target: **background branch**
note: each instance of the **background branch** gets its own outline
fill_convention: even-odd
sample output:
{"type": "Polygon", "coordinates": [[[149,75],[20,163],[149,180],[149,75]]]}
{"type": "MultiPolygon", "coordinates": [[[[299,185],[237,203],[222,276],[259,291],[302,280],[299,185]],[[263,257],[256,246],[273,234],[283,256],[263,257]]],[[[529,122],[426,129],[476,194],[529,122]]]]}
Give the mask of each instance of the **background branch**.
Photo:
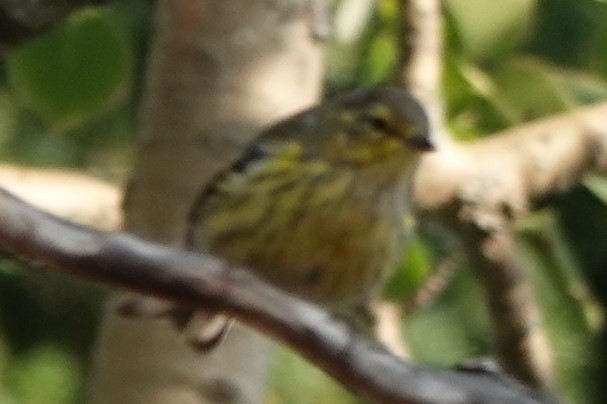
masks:
{"type": "Polygon", "coordinates": [[[528,212],[536,201],[549,194],[565,190],[579,181],[580,177],[589,170],[603,170],[607,165],[607,114],[607,104],[598,104],[565,114],[516,128],[470,144],[452,144],[424,158],[417,175],[414,193],[417,206],[422,214],[442,219],[447,226],[460,234],[466,250],[485,289],[497,336],[498,351],[502,363],[508,371],[531,385],[548,387],[554,385],[550,355],[545,335],[541,327],[541,316],[529,282],[517,259],[519,255],[512,234],[515,220],[528,212]]]}
{"type": "Polygon", "coordinates": [[[433,125],[433,134],[439,146],[438,152],[425,157],[415,179],[414,193],[417,206],[427,219],[437,219],[459,235],[486,295],[497,338],[498,355],[505,368],[522,380],[535,386],[554,387],[551,356],[534,292],[518,259],[520,255],[514,239],[515,220],[528,212],[534,201],[550,193],[566,189],[577,181],[586,168],[605,168],[606,132],[605,116],[607,104],[598,105],[497,134],[471,144],[457,144],[445,128],[441,86],[443,56],[440,1],[409,0],[402,2],[401,16],[403,55],[399,80],[425,104],[433,125]]]}
{"type": "Polygon", "coordinates": [[[62,169],[47,169],[19,167],[5,164],[0,166],[0,185],[6,189],[40,209],[81,224],[91,225],[104,230],[115,230],[119,228],[122,221],[122,211],[120,206],[123,195],[117,187],[88,175],[74,171],[62,169]]]}
{"type": "Polygon", "coordinates": [[[442,88],[443,50],[441,0],[405,0],[399,2],[401,9],[399,13],[400,20],[402,52],[401,65],[397,75],[397,81],[417,98],[424,106],[430,119],[433,137],[436,144],[441,145],[449,140],[444,132],[444,112],[442,88]]]}

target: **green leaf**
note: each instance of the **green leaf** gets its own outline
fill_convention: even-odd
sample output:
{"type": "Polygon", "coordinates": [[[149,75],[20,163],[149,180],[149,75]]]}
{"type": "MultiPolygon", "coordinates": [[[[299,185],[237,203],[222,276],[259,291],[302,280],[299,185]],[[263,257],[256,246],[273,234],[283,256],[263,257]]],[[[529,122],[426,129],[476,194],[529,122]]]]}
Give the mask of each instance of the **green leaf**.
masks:
{"type": "Polygon", "coordinates": [[[593,376],[597,374],[597,341],[604,329],[605,321],[605,313],[600,301],[595,296],[582,268],[569,244],[553,210],[547,209],[533,214],[519,222],[517,242],[522,266],[526,271],[526,275],[535,288],[535,293],[542,312],[543,323],[552,347],[555,368],[558,370],[561,394],[566,402],[591,402],[590,396],[596,381],[593,376]]]}
{"type": "Polygon", "coordinates": [[[597,102],[601,102],[607,99],[607,83],[600,76],[588,74],[584,72],[567,70],[557,71],[552,74],[556,84],[560,87],[567,91],[577,104],[587,104],[597,102]]]}
{"type": "Polygon", "coordinates": [[[430,252],[421,240],[416,236],[410,240],[403,260],[399,268],[389,281],[384,294],[387,298],[399,301],[403,301],[409,297],[427,280],[431,273],[432,267],[430,252]]]}
{"type": "Polygon", "coordinates": [[[604,204],[607,205],[607,178],[604,176],[596,174],[588,174],[583,178],[582,182],[585,187],[596,197],[604,204]]]}
{"type": "Polygon", "coordinates": [[[504,128],[510,125],[514,119],[512,109],[501,97],[491,76],[486,72],[462,58],[450,57],[447,61],[444,76],[444,91],[448,101],[449,112],[449,127],[459,139],[473,139],[504,128]]]}
{"type": "Polygon", "coordinates": [[[607,8],[603,1],[589,0],[553,0],[551,1],[539,1],[532,35],[528,38],[527,50],[538,56],[562,66],[577,67],[595,63],[605,58],[605,53],[601,51],[601,42],[605,40],[605,19],[607,15],[607,8]]]}
{"type": "Polygon", "coordinates": [[[508,115],[513,124],[523,122],[561,112],[575,106],[575,100],[570,92],[557,81],[554,74],[555,68],[536,59],[519,57],[501,65],[500,69],[496,71],[493,79],[495,86],[494,92],[496,99],[500,99],[500,109],[508,108],[508,115]]]}
{"type": "Polygon", "coordinates": [[[465,54],[478,62],[483,62],[507,55],[522,44],[531,26],[535,12],[536,0],[506,0],[498,3],[490,0],[450,0],[446,2],[446,6],[458,31],[458,36],[465,54]]]}
{"type": "Polygon", "coordinates": [[[56,346],[48,345],[41,345],[19,358],[14,368],[10,369],[8,376],[12,388],[20,399],[19,403],[30,404],[54,404],[71,403],[76,395],[81,378],[81,370],[73,355],[56,346]]]}
{"type": "Polygon", "coordinates": [[[370,43],[367,53],[361,62],[360,73],[360,80],[363,85],[371,85],[380,83],[386,81],[393,73],[397,67],[399,59],[399,46],[396,38],[390,31],[386,30],[377,34],[370,43]]]}
{"type": "Polygon", "coordinates": [[[131,72],[131,56],[126,37],[120,27],[112,22],[109,12],[103,8],[90,8],[77,13],[46,35],[35,39],[12,52],[9,56],[7,62],[9,80],[15,94],[24,105],[49,124],[60,129],[77,125],[109,107],[124,91],[131,72]]]}
{"type": "Polygon", "coordinates": [[[412,356],[417,362],[441,366],[451,366],[468,358],[482,356],[491,352],[492,340],[492,334],[489,315],[486,306],[483,302],[483,292],[471,271],[467,268],[462,268],[449,284],[447,288],[433,304],[407,314],[404,330],[404,335],[412,356]]]}
{"type": "Polygon", "coordinates": [[[319,369],[307,362],[289,348],[279,347],[272,369],[272,383],[265,402],[275,404],[344,403],[342,404],[357,403],[356,397],[319,369]]]}

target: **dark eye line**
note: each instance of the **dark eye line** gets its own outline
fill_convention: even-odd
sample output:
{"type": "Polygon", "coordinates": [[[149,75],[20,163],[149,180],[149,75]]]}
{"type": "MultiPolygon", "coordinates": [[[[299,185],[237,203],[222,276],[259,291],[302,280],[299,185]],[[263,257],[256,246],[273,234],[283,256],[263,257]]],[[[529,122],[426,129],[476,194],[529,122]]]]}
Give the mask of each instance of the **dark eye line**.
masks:
{"type": "Polygon", "coordinates": [[[379,131],[383,131],[388,132],[390,128],[388,122],[383,118],[367,114],[363,114],[361,117],[361,121],[365,124],[369,125],[372,128],[379,131]]]}
{"type": "Polygon", "coordinates": [[[371,115],[363,115],[362,118],[365,123],[369,125],[374,129],[385,134],[386,135],[392,137],[401,138],[402,134],[395,128],[390,126],[388,121],[383,118],[371,115]]]}

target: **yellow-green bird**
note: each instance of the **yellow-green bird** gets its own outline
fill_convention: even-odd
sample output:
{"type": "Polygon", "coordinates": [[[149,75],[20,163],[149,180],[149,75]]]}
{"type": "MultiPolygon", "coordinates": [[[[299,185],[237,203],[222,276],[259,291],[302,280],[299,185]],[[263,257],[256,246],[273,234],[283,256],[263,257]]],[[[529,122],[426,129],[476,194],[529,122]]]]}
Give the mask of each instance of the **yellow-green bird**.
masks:
{"type": "MultiPolygon", "coordinates": [[[[421,106],[403,90],[395,87],[377,87],[354,91],[331,99],[271,126],[254,139],[238,160],[228,169],[220,173],[201,192],[190,211],[187,244],[189,249],[217,255],[236,265],[247,267],[277,287],[340,313],[356,310],[377,293],[390,271],[396,267],[406,245],[405,219],[409,205],[408,197],[411,175],[421,153],[432,149],[427,118],[421,106]]],[[[202,348],[213,346],[225,332],[226,322],[206,316],[208,328],[199,334],[195,343],[202,348]]],[[[176,322],[185,325],[194,317],[184,309],[176,322]]]]}

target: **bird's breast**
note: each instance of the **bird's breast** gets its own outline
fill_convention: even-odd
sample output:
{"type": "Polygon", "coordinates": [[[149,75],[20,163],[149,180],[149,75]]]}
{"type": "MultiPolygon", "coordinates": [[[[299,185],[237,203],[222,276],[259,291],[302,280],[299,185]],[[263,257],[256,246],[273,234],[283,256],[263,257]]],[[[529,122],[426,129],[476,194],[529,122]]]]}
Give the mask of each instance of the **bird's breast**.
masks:
{"type": "Polygon", "coordinates": [[[404,245],[404,217],[405,207],[397,193],[402,190],[360,191],[360,185],[352,175],[339,176],[324,174],[319,170],[319,174],[273,180],[273,185],[254,187],[255,191],[232,190],[238,194],[227,195],[214,202],[216,213],[211,208],[203,221],[211,252],[221,255],[235,263],[249,267],[274,284],[307,299],[332,306],[345,306],[357,304],[376,292],[386,275],[397,263],[404,245]]]}

